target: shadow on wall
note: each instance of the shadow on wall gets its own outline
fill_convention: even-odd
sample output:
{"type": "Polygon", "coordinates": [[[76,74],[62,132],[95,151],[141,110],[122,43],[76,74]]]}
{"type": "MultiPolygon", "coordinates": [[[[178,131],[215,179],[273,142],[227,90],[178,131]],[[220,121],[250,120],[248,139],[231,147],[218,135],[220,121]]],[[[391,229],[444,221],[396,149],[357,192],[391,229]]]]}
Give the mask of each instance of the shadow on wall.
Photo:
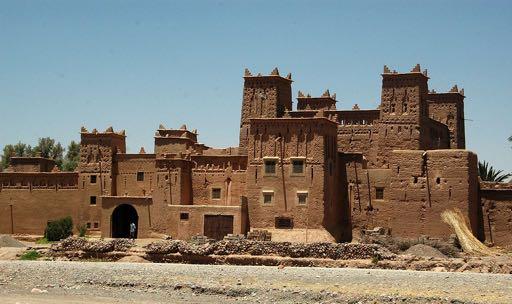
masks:
{"type": "Polygon", "coordinates": [[[115,208],[113,212],[111,217],[112,233],[112,238],[130,238],[130,226],[133,222],[136,228],[134,237],[137,238],[138,226],[138,215],[136,209],[132,206],[128,204],[122,204],[115,208]]]}

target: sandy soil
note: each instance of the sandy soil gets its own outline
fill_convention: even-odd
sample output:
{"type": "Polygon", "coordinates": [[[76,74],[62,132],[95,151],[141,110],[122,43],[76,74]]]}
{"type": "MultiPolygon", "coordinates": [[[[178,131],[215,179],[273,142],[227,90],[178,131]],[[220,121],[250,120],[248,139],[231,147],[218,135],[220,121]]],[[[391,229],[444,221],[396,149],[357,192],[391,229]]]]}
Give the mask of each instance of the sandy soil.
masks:
{"type": "Polygon", "coordinates": [[[143,263],[72,262],[52,261],[0,261],[0,298],[2,303],[210,303],[214,302],[235,303],[412,303],[512,303],[512,275],[461,273],[448,273],[404,271],[325,268],[266,267],[262,266],[229,266],[143,263]]]}

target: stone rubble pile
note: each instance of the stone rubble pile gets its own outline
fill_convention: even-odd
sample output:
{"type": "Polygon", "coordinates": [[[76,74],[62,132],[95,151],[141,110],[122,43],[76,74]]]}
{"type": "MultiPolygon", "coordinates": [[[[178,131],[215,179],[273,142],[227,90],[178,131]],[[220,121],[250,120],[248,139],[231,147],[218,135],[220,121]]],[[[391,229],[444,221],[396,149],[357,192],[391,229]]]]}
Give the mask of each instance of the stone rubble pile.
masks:
{"type": "Polygon", "coordinates": [[[253,230],[247,233],[247,238],[248,240],[263,241],[271,241],[271,232],[270,232],[267,230],[253,230]]]}
{"type": "Polygon", "coordinates": [[[246,240],[228,241],[224,240],[215,242],[198,245],[193,244],[182,241],[159,241],[151,243],[145,246],[147,254],[169,254],[178,253],[186,255],[244,255],[269,256],[276,256],[298,258],[328,258],[337,260],[354,259],[367,259],[375,257],[383,259],[391,259],[395,256],[385,248],[379,245],[374,244],[334,243],[314,243],[308,244],[300,243],[278,242],[263,242],[246,240]]]}
{"type": "Polygon", "coordinates": [[[190,242],[196,245],[200,245],[208,243],[215,241],[214,240],[207,237],[208,236],[200,235],[195,235],[194,237],[193,235],[190,241],[190,242]]]}
{"type": "Polygon", "coordinates": [[[229,241],[238,241],[246,239],[245,235],[241,234],[229,234],[224,237],[224,240],[229,241]]]}
{"type": "Polygon", "coordinates": [[[75,237],[69,237],[57,243],[51,245],[51,251],[75,251],[96,252],[100,253],[104,252],[119,251],[126,251],[135,245],[134,241],[129,239],[124,239],[98,240],[92,241],[85,238],[75,237]]]}

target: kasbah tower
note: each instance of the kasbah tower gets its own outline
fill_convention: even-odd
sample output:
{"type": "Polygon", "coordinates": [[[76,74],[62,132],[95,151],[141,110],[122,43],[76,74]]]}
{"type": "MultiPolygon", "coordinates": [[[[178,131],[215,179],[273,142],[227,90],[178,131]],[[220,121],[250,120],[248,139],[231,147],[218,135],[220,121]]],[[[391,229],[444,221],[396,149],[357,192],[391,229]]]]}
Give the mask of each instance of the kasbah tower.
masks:
{"type": "Polygon", "coordinates": [[[338,242],[350,241],[361,229],[388,228],[394,236],[414,238],[423,235],[446,239],[452,232],[439,216],[446,209],[459,208],[466,217],[473,233],[480,240],[491,238],[496,245],[512,245],[511,213],[506,211],[512,207],[511,187],[479,181],[476,155],[465,148],[464,91],[455,86],[446,93],[429,90],[427,73],[417,65],[409,72],[398,72],[383,66],[381,100],[377,109],[364,110],[355,105],[349,110],[338,110],[336,96],[327,90],[316,98],[299,90],[295,110],[293,106],[291,74],[282,77],[276,67],[269,75],[254,74],[245,69],[241,114],[239,147],[213,148],[198,142],[198,132],[183,126],[171,130],[160,124],[154,135],[154,152],[126,153],[126,136],[124,131],[114,131],[111,126],[104,131],[81,129],[80,163],[75,172],[59,172],[53,160],[39,157],[12,157],[8,168],[0,173],[0,233],[42,235],[47,222],[70,215],[76,224],[86,225],[89,234],[107,237],[128,237],[130,222],[136,222],[138,238],[169,236],[186,241],[197,234],[220,240],[229,234],[246,234],[252,231],[267,230],[275,241],[315,242],[319,241],[338,242]]]}

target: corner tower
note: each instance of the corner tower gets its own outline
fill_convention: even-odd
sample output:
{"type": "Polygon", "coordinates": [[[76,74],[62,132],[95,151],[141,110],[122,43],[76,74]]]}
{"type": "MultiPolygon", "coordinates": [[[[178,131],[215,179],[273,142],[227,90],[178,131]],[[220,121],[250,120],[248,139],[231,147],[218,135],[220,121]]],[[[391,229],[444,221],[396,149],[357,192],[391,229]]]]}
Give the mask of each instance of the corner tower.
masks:
{"type": "Polygon", "coordinates": [[[426,70],[422,72],[419,63],[408,73],[399,73],[392,71],[385,65],[382,77],[382,91],[380,109],[381,110],[380,119],[381,123],[379,127],[379,154],[377,163],[384,166],[389,158],[389,152],[396,149],[400,150],[406,149],[417,150],[426,148],[428,141],[428,135],[426,131],[428,124],[428,106],[427,102],[428,88],[428,79],[426,70]]]}
{"type": "Polygon", "coordinates": [[[429,114],[430,118],[446,125],[450,132],[450,148],[455,149],[465,149],[465,130],[464,107],[464,89],[459,89],[456,84],[449,92],[438,93],[433,90],[429,92],[428,97],[429,114]]]}
{"type": "Polygon", "coordinates": [[[249,133],[250,118],[276,118],[283,117],[284,113],[292,110],[291,77],[291,73],[286,77],[281,77],[277,68],[275,68],[270,75],[263,76],[259,74],[254,77],[248,69],[245,70],[244,79],[244,86],[242,108],[241,112],[240,139],[239,144],[241,154],[247,154],[247,145],[249,133]]]}
{"type": "Polygon", "coordinates": [[[105,132],[99,132],[95,129],[90,133],[83,126],[81,130],[80,157],[80,161],[78,167],[82,184],[82,189],[95,192],[99,195],[116,195],[115,179],[114,175],[117,171],[115,166],[114,155],[118,153],[126,153],[125,131],[123,130],[117,133],[113,131],[112,127],[107,128],[105,132]]]}

